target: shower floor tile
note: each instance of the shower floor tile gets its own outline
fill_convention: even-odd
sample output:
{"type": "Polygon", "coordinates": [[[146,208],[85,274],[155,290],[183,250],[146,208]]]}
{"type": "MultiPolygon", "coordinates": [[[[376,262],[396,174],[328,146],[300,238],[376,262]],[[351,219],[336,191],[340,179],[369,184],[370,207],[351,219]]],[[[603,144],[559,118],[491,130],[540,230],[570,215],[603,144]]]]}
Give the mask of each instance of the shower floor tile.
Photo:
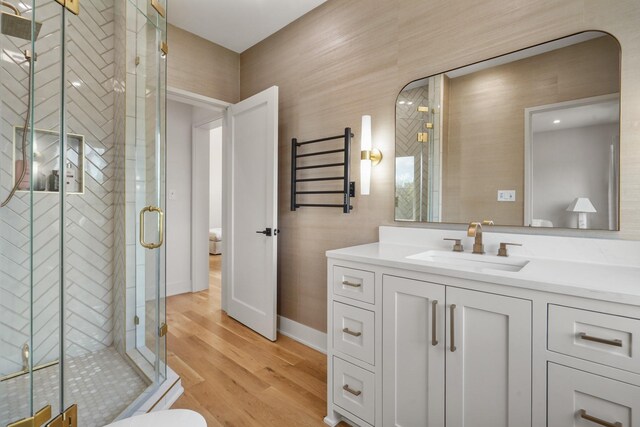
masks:
{"type": "MultiPolygon", "coordinates": [[[[104,350],[67,360],[65,372],[65,402],[67,406],[73,403],[78,404],[78,425],[84,427],[101,427],[111,422],[135,400],[147,388],[148,383],[113,347],[104,350]]],[[[4,395],[0,402],[0,426],[15,421],[23,415],[28,407],[29,378],[26,374],[0,383],[0,389],[4,395]]],[[[51,403],[54,414],[60,407],[59,364],[39,370],[34,373],[34,408],[40,408],[51,403]]]]}

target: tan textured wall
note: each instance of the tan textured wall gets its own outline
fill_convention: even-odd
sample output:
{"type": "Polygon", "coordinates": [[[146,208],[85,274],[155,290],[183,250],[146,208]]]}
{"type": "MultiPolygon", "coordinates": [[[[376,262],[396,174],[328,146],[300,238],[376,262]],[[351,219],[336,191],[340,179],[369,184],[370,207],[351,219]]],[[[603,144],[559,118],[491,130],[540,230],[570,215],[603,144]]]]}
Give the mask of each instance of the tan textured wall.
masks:
{"type": "Polygon", "coordinates": [[[449,80],[449,100],[448,104],[449,136],[444,145],[443,188],[443,222],[467,223],[473,220],[493,219],[496,224],[520,226],[524,223],[524,113],[525,108],[619,92],[619,46],[612,37],[601,37],[550,52],[449,80]],[[497,202],[496,198],[498,189],[516,190],[516,201],[512,203],[497,202]]]}
{"type": "MultiPolygon", "coordinates": [[[[394,126],[395,98],[407,82],[577,32],[596,29],[612,33],[622,44],[621,154],[622,191],[621,232],[608,235],[640,239],[640,80],[637,75],[640,65],[640,6],[636,0],[605,1],[601,0],[550,0],[532,2],[528,0],[447,1],[387,0],[330,0],[324,4],[241,55],[241,97],[245,98],[272,85],[280,86],[279,227],[279,310],[281,315],[320,330],[326,330],[326,250],[377,240],[377,226],[393,223],[394,126]],[[373,143],[382,150],[386,158],[374,171],[371,196],[356,196],[353,213],[346,215],[337,209],[312,208],[289,212],[290,142],[291,137],[307,138],[332,134],[349,125],[355,130],[354,153],[359,149],[360,117],[363,113],[373,115],[373,143]]],[[[358,175],[358,155],[351,156],[356,180],[358,175]]]]}
{"type": "Polygon", "coordinates": [[[169,52],[168,59],[168,72],[167,76],[168,86],[196,93],[227,102],[234,103],[240,100],[240,55],[230,50],[169,24],[168,33],[169,52]]]}

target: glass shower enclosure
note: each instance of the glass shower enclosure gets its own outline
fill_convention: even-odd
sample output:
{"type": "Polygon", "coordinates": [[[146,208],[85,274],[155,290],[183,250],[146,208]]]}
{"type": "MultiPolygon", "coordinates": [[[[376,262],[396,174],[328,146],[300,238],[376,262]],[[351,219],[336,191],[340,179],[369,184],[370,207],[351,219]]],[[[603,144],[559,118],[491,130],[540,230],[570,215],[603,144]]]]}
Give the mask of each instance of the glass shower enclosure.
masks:
{"type": "Polygon", "coordinates": [[[0,427],[36,416],[35,425],[43,425],[66,411],[77,411],[77,426],[102,426],[137,412],[167,379],[166,344],[164,217],[165,175],[166,0],[9,0],[0,2],[0,282],[0,427]]]}

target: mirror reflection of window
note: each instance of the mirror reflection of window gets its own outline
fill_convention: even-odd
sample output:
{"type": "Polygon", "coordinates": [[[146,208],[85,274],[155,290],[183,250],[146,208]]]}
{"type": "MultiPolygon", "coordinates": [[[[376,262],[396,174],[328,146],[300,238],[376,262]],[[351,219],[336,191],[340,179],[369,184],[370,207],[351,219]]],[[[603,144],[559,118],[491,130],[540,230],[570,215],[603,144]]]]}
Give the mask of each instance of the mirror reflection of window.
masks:
{"type": "Polygon", "coordinates": [[[395,217],[399,220],[407,220],[411,221],[415,220],[416,205],[415,190],[415,183],[414,179],[415,175],[414,168],[415,160],[413,156],[396,157],[396,190],[395,217]]]}

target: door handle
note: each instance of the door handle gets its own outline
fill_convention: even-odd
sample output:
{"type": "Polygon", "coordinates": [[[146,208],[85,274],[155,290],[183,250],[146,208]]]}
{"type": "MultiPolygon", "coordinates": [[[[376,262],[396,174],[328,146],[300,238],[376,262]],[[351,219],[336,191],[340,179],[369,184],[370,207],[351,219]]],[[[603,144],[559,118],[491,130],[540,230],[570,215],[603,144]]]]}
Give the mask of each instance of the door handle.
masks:
{"type": "Polygon", "coordinates": [[[265,228],[265,230],[261,231],[256,231],[257,234],[263,234],[268,237],[272,236],[272,229],[270,228],[265,228]]]}
{"type": "Polygon", "coordinates": [[[139,240],[142,247],[149,249],[156,249],[162,246],[164,241],[164,213],[161,208],[149,205],[143,208],[140,212],[140,231],[139,240]],[[158,212],[158,243],[149,243],[145,241],[145,214],[148,212],[158,212]]]}

